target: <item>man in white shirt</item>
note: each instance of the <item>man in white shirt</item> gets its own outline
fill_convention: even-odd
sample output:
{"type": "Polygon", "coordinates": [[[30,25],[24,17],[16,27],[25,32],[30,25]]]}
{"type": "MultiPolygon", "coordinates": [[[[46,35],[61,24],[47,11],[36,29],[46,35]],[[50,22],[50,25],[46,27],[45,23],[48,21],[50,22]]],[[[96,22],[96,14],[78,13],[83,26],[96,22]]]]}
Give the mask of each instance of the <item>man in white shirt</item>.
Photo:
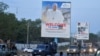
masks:
{"type": "Polygon", "coordinates": [[[61,11],[57,9],[59,8],[58,7],[57,3],[54,3],[52,7],[52,9],[48,9],[50,8],[47,6],[45,11],[44,11],[42,16],[44,16],[42,18],[44,22],[56,22],[54,23],[61,22],[61,24],[64,20],[64,17],[61,11]]]}

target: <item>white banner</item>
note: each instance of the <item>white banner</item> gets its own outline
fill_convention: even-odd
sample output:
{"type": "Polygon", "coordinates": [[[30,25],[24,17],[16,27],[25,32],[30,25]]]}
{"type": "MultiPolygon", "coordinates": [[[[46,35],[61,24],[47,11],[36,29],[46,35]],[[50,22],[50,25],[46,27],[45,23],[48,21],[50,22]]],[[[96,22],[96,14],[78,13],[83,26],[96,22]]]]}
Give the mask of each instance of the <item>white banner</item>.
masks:
{"type": "Polygon", "coordinates": [[[53,1],[43,1],[42,4],[42,20],[41,18],[42,22],[41,35],[41,37],[56,37],[65,38],[69,38],[70,36],[70,26],[71,12],[71,3],[69,2],[53,1]]]}
{"type": "Polygon", "coordinates": [[[84,40],[89,40],[89,24],[86,22],[78,22],[77,31],[77,39],[84,40]]]}

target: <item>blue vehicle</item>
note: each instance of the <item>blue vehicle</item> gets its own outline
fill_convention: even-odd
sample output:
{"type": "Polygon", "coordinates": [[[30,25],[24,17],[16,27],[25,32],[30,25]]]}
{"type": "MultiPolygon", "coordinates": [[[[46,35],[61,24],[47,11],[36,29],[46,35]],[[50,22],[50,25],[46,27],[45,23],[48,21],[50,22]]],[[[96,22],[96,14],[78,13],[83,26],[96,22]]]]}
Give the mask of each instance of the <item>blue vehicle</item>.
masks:
{"type": "Polygon", "coordinates": [[[54,56],[57,52],[57,45],[53,43],[49,44],[39,44],[37,47],[32,53],[33,56],[38,55],[45,56],[49,55],[54,56]]]}

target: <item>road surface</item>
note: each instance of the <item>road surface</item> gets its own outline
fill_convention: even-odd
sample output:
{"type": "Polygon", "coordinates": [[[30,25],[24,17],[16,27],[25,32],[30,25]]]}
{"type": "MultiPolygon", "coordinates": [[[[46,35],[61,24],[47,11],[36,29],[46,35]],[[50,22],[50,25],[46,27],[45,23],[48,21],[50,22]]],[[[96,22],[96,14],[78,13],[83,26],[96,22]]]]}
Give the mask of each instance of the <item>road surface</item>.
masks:
{"type": "MultiPolygon", "coordinates": [[[[18,55],[19,56],[32,56],[32,54],[30,53],[25,53],[18,55]]],[[[94,54],[86,54],[88,55],[81,54],[81,56],[94,56],[94,54]]],[[[63,55],[61,56],[67,56],[67,53],[63,53],[63,55]]],[[[55,56],[60,56],[58,52],[55,56]]],[[[79,56],[77,55],[72,55],[75,56],[79,56]]],[[[70,55],[68,56],[73,56],[71,55],[70,55]]],[[[39,56],[38,54],[37,56],[39,56]]],[[[50,56],[49,54],[48,56],[50,56]]]]}

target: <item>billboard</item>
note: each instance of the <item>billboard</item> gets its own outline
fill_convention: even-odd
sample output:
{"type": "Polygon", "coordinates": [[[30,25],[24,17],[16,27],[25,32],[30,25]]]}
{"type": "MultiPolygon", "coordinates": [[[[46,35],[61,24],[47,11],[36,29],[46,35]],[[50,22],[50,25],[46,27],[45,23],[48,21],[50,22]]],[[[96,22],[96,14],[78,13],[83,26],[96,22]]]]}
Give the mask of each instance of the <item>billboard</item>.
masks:
{"type": "Polygon", "coordinates": [[[42,21],[41,25],[42,23],[41,30],[41,37],[52,37],[65,38],[69,38],[70,36],[70,26],[71,12],[71,3],[69,2],[53,1],[43,1],[42,4],[42,14],[41,23],[42,21]]]}
{"type": "Polygon", "coordinates": [[[77,27],[77,39],[84,40],[88,40],[89,38],[89,24],[86,22],[78,22],[77,27]]]}

